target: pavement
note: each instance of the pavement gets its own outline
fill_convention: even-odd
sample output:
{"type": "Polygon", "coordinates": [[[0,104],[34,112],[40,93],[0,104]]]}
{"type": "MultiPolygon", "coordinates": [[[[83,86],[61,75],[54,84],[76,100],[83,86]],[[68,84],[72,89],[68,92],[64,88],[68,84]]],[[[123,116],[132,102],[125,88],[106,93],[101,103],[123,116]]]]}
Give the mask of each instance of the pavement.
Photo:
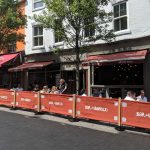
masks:
{"type": "Polygon", "coordinates": [[[33,112],[29,112],[21,110],[10,110],[7,108],[0,107],[0,150],[149,150],[150,140],[150,134],[131,131],[127,131],[121,132],[115,130],[113,126],[91,123],[83,121],[75,122],[69,122],[66,118],[49,115],[37,115],[35,116],[33,112]]]}

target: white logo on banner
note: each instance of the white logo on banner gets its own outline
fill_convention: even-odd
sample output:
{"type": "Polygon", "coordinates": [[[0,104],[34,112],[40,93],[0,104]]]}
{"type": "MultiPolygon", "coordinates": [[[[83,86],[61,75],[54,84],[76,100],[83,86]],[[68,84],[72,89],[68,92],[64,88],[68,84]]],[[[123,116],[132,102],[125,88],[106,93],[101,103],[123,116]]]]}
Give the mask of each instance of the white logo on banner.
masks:
{"type": "Polygon", "coordinates": [[[31,102],[31,99],[27,98],[21,98],[21,101],[30,102],[31,102]]]}
{"type": "Polygon", "coordinates": [[[127,107],[127,103],[126,102],[122,102],[122,107],[127,107]]]}
{"type": "Polygon", "coordinates": [[[81,102],[81,99],[79,98],[77,98],[77,102],[81,102]]]}
{"type": "Polygon", "coordinates": [[[37,98],[39,96],[36,94],[34,94],[34,97],[37,98]]]}
{"type": "Polygon", "coordinates": [[[70,113],[74,112],[70,109],[68,111],[68,113],[72,114],[70,113]]]}
{"type": "Polygon", "coordinates": [[[118,102],[114,102],[114,106],[118,106],[118,102]]]}
{"type": "Polygon", "coordinates": [[[37,105],[35,105],[34,108],[37,109],[37,105]]]}
{"type": "Polygon", "coordinates": [[[146,118],[150,118],[150,113],[138,112],[136,112],[136,116],[139,117],[146,118]]]}
{"type": "Polygon", "coordinates": [[[73,101],[73,98],[68,98],[69,101],[73,101]]]}
{"type": "Polygon", "coordinates": [[[7,100],[9,98],[6,96],[0,96],[1,99],[3,99],[7,100]]]}
{"type": "Polygon", "coordinates": [[[45,106],[42,105],[41,109],[45,109],[45,106]]]}
{"type": "Polygon", "coordinates": [[[118,120],[118,116],[114,116],[114,121],[117,121],[118,120]]]}
{"type": "Polygon", "coordinates": [[[80,115],[81,114],[80,111],[77,111],[77,115],[80,115]]]}
{"type": "Polygon", "coordinates": [[[126,122],[127,121],[126,117],[122,117],[122,122],[126,122]]]}
{"type": "Polygon", "coordinates": [[[103,112],[108,112],[108,108],[101,107],[95,106],[87,106],[86,104],[85,109],[86,110],[91,110],[103,112]]]}
{"type": "Polygon", "coordinates": [[[45,98],[45,96],[43,95],[41,95],[41,98],[45,98]]]}
{"type": "Polygon", "coordinates": [[[50,101],[49,104],[50,105],[63,106],[63,103],[61,102],[50,101]]]}

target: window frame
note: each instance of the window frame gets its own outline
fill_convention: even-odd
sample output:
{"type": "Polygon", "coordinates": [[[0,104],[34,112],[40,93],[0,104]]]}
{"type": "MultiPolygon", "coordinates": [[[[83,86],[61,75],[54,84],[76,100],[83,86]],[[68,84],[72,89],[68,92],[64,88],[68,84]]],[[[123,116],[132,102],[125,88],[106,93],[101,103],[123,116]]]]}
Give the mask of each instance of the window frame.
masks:
{"type": "MultiPolygon", "coordinates": [[[[54,41],[55,45],[60,44],[61,44],[65,41],[64,40],[62,37],[58,37],[56,34],[57,28],[57,26],[55,30],[54,28],[54,41]],[[58,40],[56,40],[57,37],[58,40]]],[[[56,25],[57,23],[59,28],[59,19],[55,21],[56,25]]]]}
{"type": "MultiPolygon", "coordinates": [[[[87,38],[95,36],[95,33],[96,35],[95,29],[89,27],[85,27],[84,30],[84,38],[87,39],[87,38]],[[89,35],[86,34],[87,32],[88,34],[89,35]],[[92,33],[92,34],[91,35],[91,33],[92,33]],[[93,35],[93,33],[94,33],[94,34],[93,35]],[[86,37],[86,35],[87,35],[87,36],[86,37]]],[[[90,21],[88,20],[91,20],[90,18],[88,19],[87,23],[85,19],[84,23],[85,25],[85,21],[88,25],[88,21],[89,21],[89,24],[92,23],[96,22],[95,21],[95,18],[93,16],[92,19],[92,21],[90,21]]]]}
{"type": "Polygon", "coordinates": [[[7,53],[12,53],[16,52],[16,46],[17,44],[15,40],[14,42],[8,43],[7,49],[7,53]]]}
{"type": "Polygon", "coordinates": [[[54,42],[55,44],[62,43],[64,41],[63,38],[59,37],[55,34],[56,31],[54,29],[54,42]],[[56,40],[57,37],[58,40],[56,40]]]}
{"type": "Polygon", "coordinates": [[[44,8],[45,6],[44,2],[41,0],[37,0],[37,2],[35,2],[35,0],[33,0],[32,3],[32,10],[34,11],[39,10],[44,8]],[[35,3],[39,3],[38,2],[42,2],[44,4],[40,7],[36,8],[34,7],[35,3]]]}
{"type": "MultiPolygon", "coordinates": [[[[42,26],[39,25],[35,25],[33,26],[32,27],[32,40],[33,38],[32,47],[35,48],[40,47],[44,47],[44,28],[42,27],[43,31],[42,29],[42,35],[38,34],[36,36],[34,31],[35,27],[41,28],[40,27],[42,26]],[[42,45],[39,45],[39,39],[38,41],[38,45],[35,45],[35,40],[34,42],[35,38],[41,38],[41,36],[43,40],[42,44],[43,43],[42,45]]],[[[38,31],[39,33],[39,28],[38,31]]]]}
{"type": "Polygon", "coordinates": [[[115,33],[120,33],[121,32],[122,33],[126,31],[129,31],[130,34],[129,25],[129,15],[128,4],[127,0],[123,1],[122,1],[118,3],[113,4],[113,8],[112,6],[113,10],[113,14],[114,12],[114,8],[115,6],[119,6],[119,16],[118,17],[114,17],[114,14],[113,17],[113,28],[115,33]],[[122,18],[127,18],[127,23],[126,24],[127,28],[125,29],[121,29],[121,23],[119,23],[119,30],[115,30],[115,21],[118,20],[120,21],[122,18]],[[126,14],[121,16],[120,15],[120,5],[125,3],[126,5],[126,14]]]}

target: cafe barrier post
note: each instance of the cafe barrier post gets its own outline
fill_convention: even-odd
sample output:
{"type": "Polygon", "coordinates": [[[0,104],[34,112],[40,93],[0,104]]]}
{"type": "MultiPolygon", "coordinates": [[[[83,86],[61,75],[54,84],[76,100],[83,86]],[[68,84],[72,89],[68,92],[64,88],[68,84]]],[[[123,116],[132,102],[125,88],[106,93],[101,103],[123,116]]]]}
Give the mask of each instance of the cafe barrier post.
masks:
{"type": "Polygon", "coordinates": [[[37,111],[38,113],[41,112],[41,95],[39,91],[38,94],[38,98],[37,111]]]}
{"type": "Polygon", "coordinates": [[[116,130],[120,131],[124,131],[124,128],[122,126],[122,102],[121,98],[118,98],[118,127],[117,125],[116,130]]]}
{"type": "Polygon", "coordinates": [[[37,96],[37,110],[35,110],[35,115],[42,115],[44,113],[42,112],[41,111],[41,95],[40,91],[38,91],[37,96]]]}
{"type": "Polygon", "coordinates": [[[14,89],[13,93],[14,97],[13,100],[13,104],[12,102],[13,105],[11,109],[14,110],[16,109],[16,91],[14,89]]]}
{"type": "Polygon", "coordinates": [[[73,94],[73,98],[72,107],[73,112],[72,110],[72,118],[69,118],[69,121],[72,122],[77,122],[78,120],[76,117],[76,94],[73,94]]]}
{"type": "Polygon", "coordinates": [[[76,95],[74,93],[73,98],[73,119],[77,118],[76,117],[76,95]]]}
{"type": "Polygon", "coordinates": [[[14,101],[13,108],[17,107],[16,106],[16,91],[14,91],[14,101]]]}

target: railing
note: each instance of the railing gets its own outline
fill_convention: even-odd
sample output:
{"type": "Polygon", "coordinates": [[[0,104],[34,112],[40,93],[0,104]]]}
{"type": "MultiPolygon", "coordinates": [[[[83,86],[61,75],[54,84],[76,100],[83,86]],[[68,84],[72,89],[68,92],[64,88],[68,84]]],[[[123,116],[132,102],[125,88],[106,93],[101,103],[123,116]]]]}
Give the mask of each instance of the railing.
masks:
{"type": "Polygon", "coordinates": [[[24,92],[26,91],[19,92],[6,90],[2,89],[1,91],[0,89],[0,105],[16,108],[20,108],[29,109],[33,110],[37,112],[47,112],[70,116],[70,117],[75,118],[79,118],[91,119],[99,121],[112,123],[118,125],[119,127],[124,126],[129,126],[145,128],[150,129],[150,103],[139,102],[133,101],[127,101],[119,99],[113,99],[90,97],[81,96],[73,95],[61,95],[49,94],[45,94],[38,92],[24,92]]]}

